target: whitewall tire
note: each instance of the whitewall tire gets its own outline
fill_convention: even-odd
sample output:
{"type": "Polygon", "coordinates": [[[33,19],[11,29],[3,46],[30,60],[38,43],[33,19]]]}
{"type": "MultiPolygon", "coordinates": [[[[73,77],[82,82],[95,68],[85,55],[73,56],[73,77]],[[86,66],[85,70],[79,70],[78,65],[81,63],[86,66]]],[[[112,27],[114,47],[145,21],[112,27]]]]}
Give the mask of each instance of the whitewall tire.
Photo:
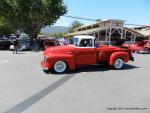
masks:
{"type": "Polygon", "coordinates": [[[53,68],[56,73],[62,73],[66,71],[67,67],[66,63],[63,61],[56,61],[54,65],[54,68],[53,68]]]}
{"type": "Polygon", "coordinates": [[[124,65],[124,61],[121,59],[119,58],[115,60],[114,65],[115,69],[121,69],[124,65]]]}

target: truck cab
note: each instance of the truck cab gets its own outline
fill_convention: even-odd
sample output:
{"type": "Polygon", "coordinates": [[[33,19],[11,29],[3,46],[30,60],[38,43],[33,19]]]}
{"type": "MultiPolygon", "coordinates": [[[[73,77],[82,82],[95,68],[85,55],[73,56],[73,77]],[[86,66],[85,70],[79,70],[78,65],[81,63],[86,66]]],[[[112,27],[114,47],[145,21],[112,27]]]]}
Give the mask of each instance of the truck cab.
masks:
{"type": "Polygon", "coordinates": [[[75,57],[76,61],[76,64],[79,65],[94,64],[97,62],[96,46],[95,45],[95,37],[91,36],[82,35],[78,35],[73,37],[72,38],[72,43],[75,47],[76,53],[76,59],[75,57]]]}
{"type": "Polygon", "coordinates": [[[74,46],[79,47],[95,47],[95,37],[91,36],[86,36],[82,35],[80,36],[76,36],[72,37],[72,42],[71,42],[74,46]]]}

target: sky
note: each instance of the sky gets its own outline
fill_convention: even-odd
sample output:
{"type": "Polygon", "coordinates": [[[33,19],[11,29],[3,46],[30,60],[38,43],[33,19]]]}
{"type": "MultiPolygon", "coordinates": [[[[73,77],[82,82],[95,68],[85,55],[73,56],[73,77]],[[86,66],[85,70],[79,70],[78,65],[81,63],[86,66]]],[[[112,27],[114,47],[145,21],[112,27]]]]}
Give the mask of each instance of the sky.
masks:
{"type": "MultiPolygon", "coordinates": [[[[64,2],[67,7],[68,11],[66,15],[88,18],[93,19],[100,19],[104,20],[111,19],[121,19],[127,21],[124,23],[129,24],[148,25],[150,25],[150,0],[64,0],[64,2]]],[[[53,25],[60,26],[69,26],[74,20],[78,20],[79,21],[85,25],[89,24],[94,23],[93,21],[81,20],[64,17],[63,16],[53,25]]]]}

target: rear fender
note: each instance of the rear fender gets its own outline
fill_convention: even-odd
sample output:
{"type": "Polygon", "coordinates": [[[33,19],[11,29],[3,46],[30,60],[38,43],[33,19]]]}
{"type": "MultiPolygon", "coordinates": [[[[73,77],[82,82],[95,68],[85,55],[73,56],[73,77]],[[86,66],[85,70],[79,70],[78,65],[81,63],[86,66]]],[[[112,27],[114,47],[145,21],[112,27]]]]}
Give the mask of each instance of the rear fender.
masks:
{"type": "Polygon", "coordinates": [[[115,52],[113,53],[112,53],[111,57],[110,55],[109,65],[112,66],[117,58],[121,58],[124,62],[128,62],[129,60],[129,54],[126,52],[115,52]]]}

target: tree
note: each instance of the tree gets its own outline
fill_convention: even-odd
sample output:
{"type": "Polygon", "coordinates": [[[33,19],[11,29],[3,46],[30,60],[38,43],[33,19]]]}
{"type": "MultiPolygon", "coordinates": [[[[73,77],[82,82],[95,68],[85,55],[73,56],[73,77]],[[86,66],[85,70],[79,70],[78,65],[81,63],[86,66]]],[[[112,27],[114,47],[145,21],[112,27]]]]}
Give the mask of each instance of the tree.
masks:
{"type": "Polygon", "coordinates": [[[80,22],[76,20],[72,22],[69,29],[70,34],[71,33],[75,30],[73,29],[83,26],[83,23],[80,22]]]}
{"type": "Polygon", "coordinates": [[[35,40],[37,36],[40,32],[41,28],[42,28],[48,25],[51,25],[56,22],[59,17],[63,15],[67,12],[67,7],[64,5],[63,0],[0,0],[0,15],[4,16],[7,20],[12,26],[26,33],[30,36],[32,42],[35,37],[35,40]]]}
{"type": "Polygon", "coordinates": [[[64,35],[68,34],[65,32],[59,32],[57,33],[50,34],[50,36],[58,38],[60,37],[64,37],[64,35]]]}
{"type": "Polygon", "coordinates": [[[13,29],[11,25],[9,25],[9,24],[5,19],[4,17],[0,16],[0,36],[4,35],[8,35],[9,34],[14,33],[15,29],[14,28],[13,29]]]}

